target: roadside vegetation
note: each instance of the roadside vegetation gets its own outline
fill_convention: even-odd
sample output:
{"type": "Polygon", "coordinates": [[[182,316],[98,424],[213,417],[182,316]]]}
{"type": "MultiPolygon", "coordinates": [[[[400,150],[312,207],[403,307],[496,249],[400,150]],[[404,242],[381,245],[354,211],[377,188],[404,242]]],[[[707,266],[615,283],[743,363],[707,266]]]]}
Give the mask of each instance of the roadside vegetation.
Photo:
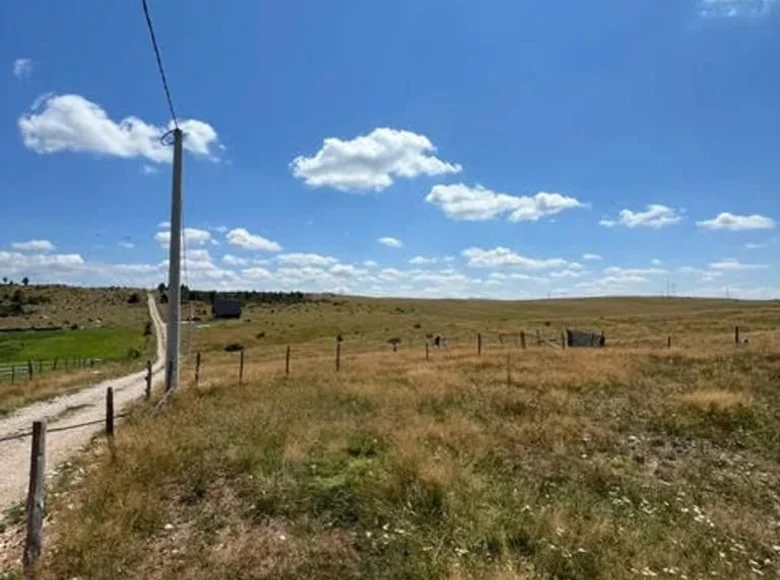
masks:
{"type": "Polygon", "coordinates": [[[193,345],[205,355],[198,387],[187,364],[184,385],[162,415],[154,417],[142,403],[118,431],[114,461],[99,444],[77,462],[51,496],[47,546],[41,569],[44,578],[488,578],[514,579],[735,578],[777,577],[780,572],[780,371],[780,308],[774,304],[671,300],[607,300],[517,303],[346,300],[332,303],[249,308],[246,321],[211,323],[194,331],[193,345]],[[600,350],[559,349],[535,344],[535,329],[555,334],[564,326],[605,329],[608,348],[600,350]],[[421,338],[427,333],[447,333],[454,339],[448,349],[432,349],[426,362],[421,338]],[[223,350],[234,341],[245,346],[246,367],[243,385],[237,382],[237,354],[223,350]],[[525,328],[530,340],[526,351],[496,335],[525,328]],[[333,359],[336,334],[343,334],[342,371],[335,373],[333,359]],[[748,344],[734,345],[733,324],[741,324],[748,344]],[[291,376],[284,376],[285,345],[292,344],[291,376]],[[476,356],[475,332],[487,337],[482,356],[476,356]],[[395,354],[386,340],[392,336],[403,340],[395,354]]]}

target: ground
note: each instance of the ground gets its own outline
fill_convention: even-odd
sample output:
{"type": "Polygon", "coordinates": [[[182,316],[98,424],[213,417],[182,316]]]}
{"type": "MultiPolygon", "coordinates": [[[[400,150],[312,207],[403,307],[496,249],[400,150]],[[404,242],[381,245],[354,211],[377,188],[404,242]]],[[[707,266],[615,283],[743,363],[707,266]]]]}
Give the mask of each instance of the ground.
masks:
{"type": "Polygon", "coordinates": [[[140,290],[121,288],[74,288],[62,286],[5,286],[0,286],[0,416],[19,406],[77,389],[96,378],[106,378],[139,369],[154,350],[153,338],[146,334],[148,315],[146,293],[140,290]],[[28,380],[28,364],[33,361],[33,380],[28,380]],[[96,366],[88,366],[89,359],[98,359],[102,362],[96,366]]]}
{"type": "Polygon", "coordinates": [[[199,385],[193,383],[193,355],[187,360],[182,387],[160,416],[142,403],[120,427],[113,460],[99,441],[53,488],[42,573],[45,578],[549,578],[572,579],[778,577],[780,569],[780,304],[706,300],[612,299],[526,303],[349,299],[292,306],[250,307],[241,321],[204,322],[187,338],[203,360],[199,385]],[[606,349],[561,349],[556,342],[564,326],[606,332],[606,349]],[[244,381],[238,382],[238,353],[224,352],[230,342],[245,346],[244,381]],[[427,333],[447,335],[449,347],[424,351],[427,333]],[[342,335],[340,371],[335,370],[336,335],[342,335]],[[285,376],[285,350],[290,345],[291,375],[285,376]],[[735,325],[748,344],[734,344],[735,325]],[[527,349],[519,347],[520,330],[526,333],[527,349]],[[483,353],[477,355],[477,334],[482,333],[483,353]],[[398,353],[386,341],[401,338],[398,353]]]}

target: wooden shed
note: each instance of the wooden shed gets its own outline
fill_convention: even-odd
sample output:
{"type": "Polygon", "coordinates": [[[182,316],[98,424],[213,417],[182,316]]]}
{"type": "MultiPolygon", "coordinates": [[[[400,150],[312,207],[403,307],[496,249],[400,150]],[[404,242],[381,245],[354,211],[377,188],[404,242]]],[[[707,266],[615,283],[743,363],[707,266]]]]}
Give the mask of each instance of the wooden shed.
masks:
{"type": "Polygon", "coordinates": [[[212,306],[212,313],[215,318],[241,318],[242,308],[241,304],[238,300],[221,298],[217,297],[212,306]]]}

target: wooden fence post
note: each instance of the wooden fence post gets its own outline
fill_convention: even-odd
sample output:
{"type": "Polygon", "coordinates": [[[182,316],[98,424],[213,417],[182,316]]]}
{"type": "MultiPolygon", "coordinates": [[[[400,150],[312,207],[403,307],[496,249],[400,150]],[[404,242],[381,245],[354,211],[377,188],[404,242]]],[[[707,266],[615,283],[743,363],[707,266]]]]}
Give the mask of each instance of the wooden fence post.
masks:
{"type": "Polygon", "coordinates": [[[240,385],[243,381],[244,367],[244,349],[242,348],[240,352],[239,371],[239,381],[240,385]]]}
{"type": "Polygon", "coordinates": [[[195,381],[196,387],[199,383],[200,370],[201,362],[201,354],[199,351],[196,355],[195,379],[195,381]]]}
{"type": "Polygon", "coordinates": [[[285,364],[285,375],[289,377],[290,369],[290,362],[291,348],[289,345],[286,347],[285,364]]]}
{"type": "Polygon", "coordinates": [[[341,346],[341,342],[337,342],[336,353],[335,367],[337,372],[340,370],[340,362],[341,346]]]}
{"type": "Polygon", "coordinates": [[[429,343],[427,339],[426,338],[425,345],[425,360],[428,361],[429,359],[429,343]]]}
{"type": "Polygon", "coordinates": [[[11,383],[13,384],[15,381],[15,368],[12,364],[11,369],[11,383]]]}
{"type": "Polygon", "coordinates": [[[477,333],[477,352],[478,356],[481,356],[482,350],[482,337],[481,333],[477,333]]]}
{"type": "Polygon", "coordinates": [[[667,338],[667,348],[670,349],[671,349],[672,343],[672,337],[669,335],[667,338]]]}
{"type": "Polygon", "coordinates": [[[564,331],[562,331],[561,334],[561,346],[562,350],[565,350],[567,345],[566,342],[566,336],[564,331]]]}
{"type": "Polygon", "coordinates": [[[146,379],[145,396],[146,400],[149,400],[151,395],[152,381],[152,364],[150,360],[147,360],[146,369],[147,371],[146,375],[146,379]]]}
{"type": "Polygon", "coordinates": [[[520,341],[521,347],[524,351],[526,348],[526,338],[525,333],[526,332],[522,331],[520,333],[520,341]]]}
{"type": "Polygon", "coordinates": [[[740,337],[739,326],[735,326],[734,329],[734,336],[735,344],[738,345],[740,344],[740,337]]]}
{"type": "Polygon", "coordinates": [[[23,568],[27,577],[34,577],[35,565],[42,552],[42,533],[44,514],[45,490],[45,452],[46,424],[42,421],[35,421],[33,425],[31,454],[30,475],[26,508],[26,537],[23,558],[23,568]]]}
{"type": "Polygon", "coordinates": [[[537,328],[536,332],[537,342],[537,346],[541,346],[542,342],[540,332],[537,328]]]}
{"type": "Polygon", "coordinates": [[[28,380],[32,380],[34,374],[33,365],[31,360],[28,360],[28,380]]]}
{"type": "Polygon", "coordinates": [[[113,388],[108,386],[106,393],[106,434],[109,439],[112,440],[114,436],[114,409],[113,388]]]}

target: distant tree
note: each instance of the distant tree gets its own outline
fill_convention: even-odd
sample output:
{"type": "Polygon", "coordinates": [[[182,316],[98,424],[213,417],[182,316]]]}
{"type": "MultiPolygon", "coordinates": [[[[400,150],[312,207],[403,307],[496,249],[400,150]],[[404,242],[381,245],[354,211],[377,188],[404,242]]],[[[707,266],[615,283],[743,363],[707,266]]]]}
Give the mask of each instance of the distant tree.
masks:
{"type": "Polygon", "coordinates": [[[157,288],[159,293],[161,294],[165,293],[165,292],[167,288],[165,283],[163,282],[161,282],[158,286],[157,288]]]}
{"type": "Polygon", "coordinates": [[[8,277],[4,276],[2,279],[3,283],[6,284],[8,283],[8,277]]]}
{"type": "Polygon", "coordinates": [[[190,299],[190,291],[188,287],[182,283],[180,291],[180,298],[182,302],[187,301],[190,299]]]}
{"type": "Polygon", "coordinates": [[[29,284],[29,279],[28,277],[24,277],[22,280],[22,283],[26,288],[29,284]]]}

